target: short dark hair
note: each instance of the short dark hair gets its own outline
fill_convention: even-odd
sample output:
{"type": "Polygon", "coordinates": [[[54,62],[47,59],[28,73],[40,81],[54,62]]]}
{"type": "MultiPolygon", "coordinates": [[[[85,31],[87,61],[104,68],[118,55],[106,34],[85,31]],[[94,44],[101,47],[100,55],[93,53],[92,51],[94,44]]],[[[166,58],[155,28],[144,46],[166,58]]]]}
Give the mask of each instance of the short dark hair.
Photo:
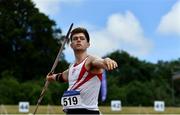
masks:
{"type": "Polygon", "coordinates": [[[71,31],[71,33],[70,38],[72,42],[72,36],[75,34],[79,33],[83,33],[84,34],[86,38],[88,43],[89,43],[90,39],[88,31],[84,28],[82,27],[78,27],[74,29],[71,31]]]}

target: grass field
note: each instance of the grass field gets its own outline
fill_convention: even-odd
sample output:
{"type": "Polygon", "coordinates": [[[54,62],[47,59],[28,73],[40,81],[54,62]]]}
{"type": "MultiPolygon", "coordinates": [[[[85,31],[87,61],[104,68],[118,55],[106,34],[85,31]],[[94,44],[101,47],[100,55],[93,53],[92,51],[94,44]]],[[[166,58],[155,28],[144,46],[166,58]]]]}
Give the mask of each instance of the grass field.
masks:
{"type": "MultiPolygon", "coordinates": [[[[164,112],[158,112],[154,111],[154,108],[152,107],[122,107],[122,110],[120,111],[111,111],[111,110],[110,106],[101,106],[99,107],[102,114],[180,114],[180,107],[166,107],[164,112]]],[[[62,111],[62,107],[60,106],[53,106],[47,105],[49,106],[39,106],[37,113],[38,114],[65,114],[62,111]]],[[[19,113],[19,107],[16,105],[1,105],[0,112],[1,115],[4,114],[23,114],[23,113],[19,113]]],[[[33,113],[33,112],[35,108],[35,106],[30,106],[30,109],[28,113],[24,113],[26,114],[28,114],[33,113]]]]}

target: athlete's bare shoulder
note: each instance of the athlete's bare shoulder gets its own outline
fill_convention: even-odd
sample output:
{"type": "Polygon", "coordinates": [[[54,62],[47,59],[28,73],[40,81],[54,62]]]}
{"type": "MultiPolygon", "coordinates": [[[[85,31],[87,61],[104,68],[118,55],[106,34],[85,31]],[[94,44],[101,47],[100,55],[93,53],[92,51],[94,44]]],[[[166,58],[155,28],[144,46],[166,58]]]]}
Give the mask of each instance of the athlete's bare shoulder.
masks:
{"type": "Polygon", "coordinates": [[[97,56],[91,55],[89,55],[86,62],[86,66],[85,66],[87,70],[91,71],[92,73],[101,73],[101,68],[98,67],[96,64],[99,64],[96,62],[97,60],[102,60],[103,59],[97,56]],[[97,63],[95,64],[95,63],[97,63]]]}
{"type": "Polygon", "coordinates": [[[99,57],[94,55],[88,55],[87,64],[91,64],[90,65],[92,64],[94,60],[101,60],[103,59],[99,57]]]}

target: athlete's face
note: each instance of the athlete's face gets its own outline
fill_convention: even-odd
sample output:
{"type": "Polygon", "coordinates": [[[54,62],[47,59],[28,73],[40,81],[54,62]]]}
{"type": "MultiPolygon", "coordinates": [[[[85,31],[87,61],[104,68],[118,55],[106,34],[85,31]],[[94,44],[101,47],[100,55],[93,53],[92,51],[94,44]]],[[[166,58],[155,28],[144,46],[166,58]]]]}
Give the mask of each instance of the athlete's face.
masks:
{"type": "Polygon", "coordinates": [[[76,33],[78,34],[74,34],[72,37],[71,44],[72,49],[75,50],[86,50],[90,45],[87,41],[87,40],[84,34],[82,33],[76,33]]]}

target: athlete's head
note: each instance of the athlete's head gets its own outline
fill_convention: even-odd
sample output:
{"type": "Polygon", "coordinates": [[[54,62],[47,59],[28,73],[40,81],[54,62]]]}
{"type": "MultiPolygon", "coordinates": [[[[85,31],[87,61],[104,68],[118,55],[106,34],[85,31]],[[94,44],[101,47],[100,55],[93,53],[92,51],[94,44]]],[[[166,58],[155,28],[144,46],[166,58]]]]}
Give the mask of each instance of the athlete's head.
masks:
{"type": "Polygon", "coordinates": [[[74,34],[83,33],[84,34],[87,41],[89,44],[90,39],[88,31],[84,28],[80,27],[76,27],[78,28],[73,29],[70,36],[71,42],[72,40],[72,38],[74,34]]]}

